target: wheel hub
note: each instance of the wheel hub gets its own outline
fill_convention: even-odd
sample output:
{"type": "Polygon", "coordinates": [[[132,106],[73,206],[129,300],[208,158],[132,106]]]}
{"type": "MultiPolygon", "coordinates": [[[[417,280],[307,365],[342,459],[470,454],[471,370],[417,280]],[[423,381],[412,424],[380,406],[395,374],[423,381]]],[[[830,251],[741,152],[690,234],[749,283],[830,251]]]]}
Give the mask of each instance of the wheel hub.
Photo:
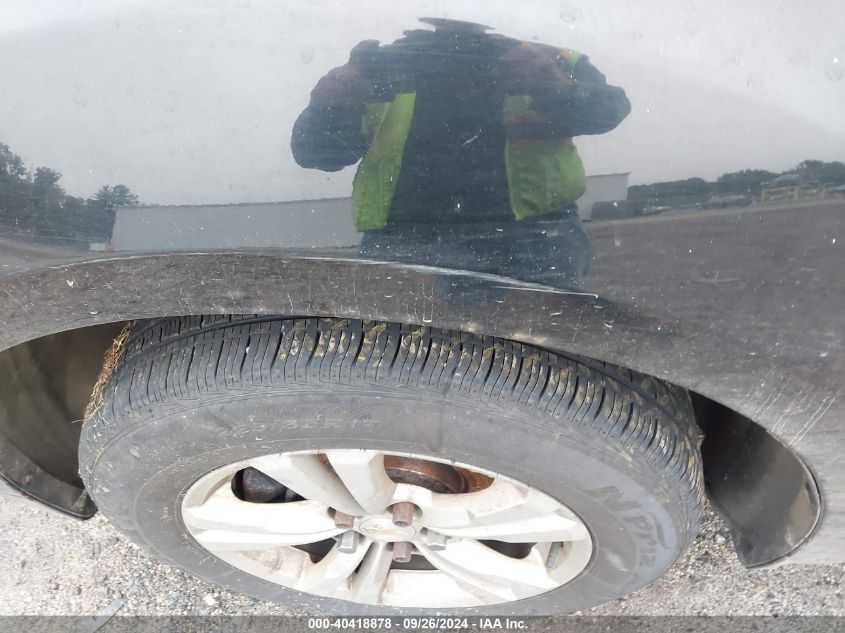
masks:
{"type": "Polygon", "coordinates": [[[412,526],[398,526],[394,525],[392,517],[388,516],[382,516],[380,517],[370,517],[362,519],[358,526],[358,531],[362,534],[374,540],[388,542],[405,541],[409,541],[415,537],[417,530],[412,526]]]}
{"type": "Polygon", "coordinates": [[[200,546],[234,567],[265,580],[326,597],[384,606],[452,608],[496,604],[527,598],[556,588],[575,578],[589,562],[593,544],[588,530],[576,515],[557,500],[525,484],[490,471],[416,455],[400,455],[357,449],[330,450],[266,455],[220,468],[199,479],[187,492],[182,504],[182,520],[200,546]]]}

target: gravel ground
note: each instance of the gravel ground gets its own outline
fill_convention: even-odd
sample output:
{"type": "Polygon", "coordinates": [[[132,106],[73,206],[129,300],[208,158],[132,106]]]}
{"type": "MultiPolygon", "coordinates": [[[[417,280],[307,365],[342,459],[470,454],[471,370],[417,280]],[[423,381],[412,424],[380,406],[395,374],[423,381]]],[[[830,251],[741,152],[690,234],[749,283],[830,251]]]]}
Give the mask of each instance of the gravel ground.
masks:
{"type": "MultiPolygon", "coordinates": [[[[0,615],[97,614],[110,605],[121,604],[119,615],[270,615],[290,613],[283,608],[220,589],[155,560],[118,534],[100,515],[87,522],[76,522],[14,500],[0,503],[0,615]]],[[[606,604],[586,613],[598,615],[844,615],[845,565],[825,566],[793,566],[761,571],[748,571],[741,567],[732,550],[727,529],[713,512],[708,510],[700,534],[691,549],[660,581],[622,600],[606,604]]]]}

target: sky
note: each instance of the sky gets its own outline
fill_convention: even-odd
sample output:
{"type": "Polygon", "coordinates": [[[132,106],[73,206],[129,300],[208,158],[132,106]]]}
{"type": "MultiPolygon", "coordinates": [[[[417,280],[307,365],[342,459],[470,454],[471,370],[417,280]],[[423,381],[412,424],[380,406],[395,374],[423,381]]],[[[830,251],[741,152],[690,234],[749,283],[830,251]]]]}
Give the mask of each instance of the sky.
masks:
{"type": "Polygon", "coordinates": [[[333,175],[296,166],[289,149],[291,125],[308,101],[310,89],[326,71],[347,61],[349,49],[364,38],[392,42],[424,15],[482,22],[509,36],[574,48],[588,55],[611,83],[624,87],[632,103],[632,114],[615,130],[604,135],[576,139],[589,174],[631,172],[632,184],[699,176],[712,179],[725,172],[753,167],[782,171],[804,159],[845,160],[845,41],[840,28],[845,22],[845,3],[810,0],[805,2],[688,0],[558,2],[534,0],[443,0],[271,1],[225,0],[137,1],[89,0],[0,0],[0,139],[33,166],[49,166],[63,173],[62,184],[70,194],[87,196],[104,184],[125,183],[147,203],[189,204],[308,199],[349,195],[352,168],[333,175]]]}

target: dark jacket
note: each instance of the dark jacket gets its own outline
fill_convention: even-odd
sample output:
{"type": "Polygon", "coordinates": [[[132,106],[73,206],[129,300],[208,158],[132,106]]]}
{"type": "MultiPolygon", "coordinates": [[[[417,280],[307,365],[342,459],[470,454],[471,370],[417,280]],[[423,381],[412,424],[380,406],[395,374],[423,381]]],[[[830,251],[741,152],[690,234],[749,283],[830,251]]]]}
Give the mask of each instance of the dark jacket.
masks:
{"type": "MultiPolygon", "coordinates": [[[[507,138],[502,113],[504,99],[499,62],[511,47],[523,45],[516,40],[490,35],[468,40],[449,39],[439,48],[432,48],[433,32],[416,30],[386,49],[385,58],[372,75],[395,73],[395,91],[415,91],[416,99],[413,122],[405,147],[400,174],[390,212],[388,226],[419,222],[430,223],[492,221],[513,222],[509,201],[504,151],[507,138]]],[[[617,126],[631,110],[623,89],[608,85],[603,75],[583,56],[574,65],[568,86],[536,84],[529,93],[546,116],[541,129],[532,132],[539,137],[569,137],[585,134],[601,134],[617,126]]],[[[363,102],[334,105],[309,105],[294,124],[291,143],[294,159],[304,167],[334,172],[359,161],[368,150],[369,142],[362,132],[361,123],[367,103],[363,102]]],[[[387,90],[382,100],[391,98],[387,90]]],[[[383,84],[392,82],[379,77],[383,84]]]]}

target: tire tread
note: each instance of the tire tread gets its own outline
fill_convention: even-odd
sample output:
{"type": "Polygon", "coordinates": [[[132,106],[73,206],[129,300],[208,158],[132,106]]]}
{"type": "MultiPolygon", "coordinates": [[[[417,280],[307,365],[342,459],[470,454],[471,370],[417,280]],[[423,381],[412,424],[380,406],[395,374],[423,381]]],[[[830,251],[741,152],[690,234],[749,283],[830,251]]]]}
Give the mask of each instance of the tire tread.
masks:
{"type": "MultiPolygon", "coordinates": [[[[154,413],[187,405],[209,394],[259,391],[287,386],[321,384],[353,385],[368,384],[393,389],[415,389],[527,411],[533,416],[599,435],[622,451],[654,465],[682,488],[689,512],[688,539],[693,537],[704,499],[699,437],[687,391],[655,378],[601,361],[555,352],[503,339],[428,327],[372,321],[310,317],[218,316],[160,318],[137,323],[127,340],[124,355],[104,388],[104,405],[88,423],[96,426],[96,432],[83,434],[83,441],[102,445],[105,438],[154,413]]],[[[81,445],[81,475],[91,475],[97,447],[81,445]]]]}

